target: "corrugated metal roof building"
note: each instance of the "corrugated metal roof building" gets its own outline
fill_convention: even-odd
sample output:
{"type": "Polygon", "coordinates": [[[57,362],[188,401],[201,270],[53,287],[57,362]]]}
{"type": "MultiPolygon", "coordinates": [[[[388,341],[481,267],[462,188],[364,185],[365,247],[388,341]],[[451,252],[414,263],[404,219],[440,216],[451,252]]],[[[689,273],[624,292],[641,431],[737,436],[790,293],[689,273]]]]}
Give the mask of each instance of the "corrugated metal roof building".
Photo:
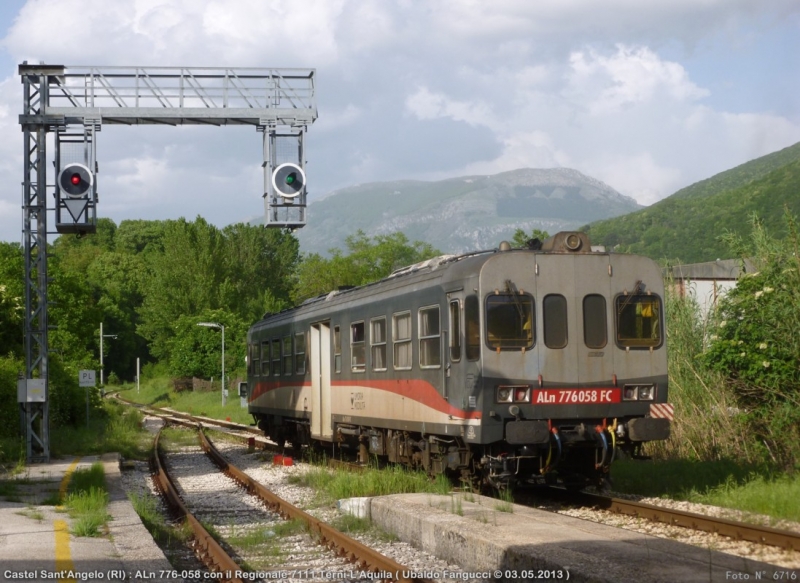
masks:
{"type": "Polygon", "coordinates": [[[756,271],[754,264],[749,260],[744,260],[744,270],[742,270],[743,262],[739,259],[730,259],[724,260],[718,259],[717,261],[675,266],[665,270],[665,277],[672,280],[673,289],[682,296],[689,295],[697,301],[703,316],[708,315],[714,307],[719,298],[735,285],[739,277],[745,273],[752,273],[756,271]]]}

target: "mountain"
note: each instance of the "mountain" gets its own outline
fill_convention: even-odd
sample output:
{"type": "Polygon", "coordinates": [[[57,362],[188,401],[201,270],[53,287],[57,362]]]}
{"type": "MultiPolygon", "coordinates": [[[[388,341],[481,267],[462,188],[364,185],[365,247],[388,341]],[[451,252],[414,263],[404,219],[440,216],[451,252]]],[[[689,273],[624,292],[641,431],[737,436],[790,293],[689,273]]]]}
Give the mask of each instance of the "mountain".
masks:
{"type": "Polygon", "coordinates": [[[345,249],[345,239],[360,229],[370,236],[402,231],[411,241],[418,240],[429,243],[443,252],[452,253],[496,247],[502,239],[510,239],[517,228],[525,230],[540,229],[552,233],[576,228],[589,222],[620,215],[642,208],[634,200],[619,193],[605,184],[572,169],[559,168],[555,169],[521,169],[488,176],[468,176],[432,182],[406,180],[363,184],[341,189],[309,205],[307,225],[297,232],[302,252],[316,252],[324,255],[332,248],[345,249]]]}
{"type": "Polygon", "coordinates": [[[592,223],[584,227],[594,244],[602,245],[620,252],[638,253],[658,260],[665,259],[675,262],[690,263],[710,261],[731,256],[731,250],[719,239],[725,232],[732,231],[746,237],[750,232],[750,217],[755,213],[770,231],[779,236],[785,233],[786,227],[782,218],[785,205],[795,216],[800,215],[800,142],[792,146],[746,163],[684,188],[651,206],[628,215],[592,223]]]}

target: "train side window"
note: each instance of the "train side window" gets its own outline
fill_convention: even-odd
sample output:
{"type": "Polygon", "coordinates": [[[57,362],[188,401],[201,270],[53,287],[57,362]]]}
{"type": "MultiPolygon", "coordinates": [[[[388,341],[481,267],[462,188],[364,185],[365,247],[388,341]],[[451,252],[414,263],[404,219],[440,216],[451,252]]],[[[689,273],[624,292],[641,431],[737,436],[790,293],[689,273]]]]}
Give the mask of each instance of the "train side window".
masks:
{"type": "Polygon", "coordinates": [[[353,372],[364,372],[366,367],[365,344],[365,323],[362,321],[351,324],[351,340],[350,344],[351,352],[351,368],[353,372]]]}
{"type": "Polygon", "coordinates": [[[617,343],[623,347],[640,348],[659,347],[662,342],[661,328],[662,314],[661,300],[657,296],[645,294],[629,294],[617,296],[615,303],[617,343]]]}
{"type": "Polygon", "coordinates": [[[271,343],[272,375],[275,376],[279,376],[281,373],[281,341],[278,339],[273,339],[271,343]]]}
{"type": "Polygon", "coordinates": [[[261,344],[261,350],[260,373],[263,376],[269,376],[270,372],[270,355],[269,350],[270,348],[269,341],[262,341],[261,344]]]}
{"type": "Polygon", "coordinates": [[[411,312],[401,313],[393,314],[393,365],[395,370],[408,370],[412,368],[413,358],[412,359],[411,324],[411,312]]]}
{"type": "Polygon", "coordinates": [[[258,343],[253,344],[247,344],[247,373],[252,375],[256,375],[260,374],[259,368],[258,357],[258,343]]]}
{"type": "Polygon", "coordinates": [[[450,349],[450,360],[453,362],[458,362],[461,358],[461,336],[460,313],[460,302],[457,300],[452,300],[449,305],[450,325],[449,347],[450,349]]]}
{"type": "Polygon", "coordinates": [[[305,361],[305,333],[295,333],[294,348],[295,372],[297,374],[305,374],[305,370],[306,366],[305,361]]]}
{"type": "Polygon", "coordinates": [[[419,319],[419,350],[420,366],[423,368],[438,368],[441,364],[441,342],[440,319],[440,310],[439,306],[430,306],[432,307],[421,308],[418,313],[419,319]]]}
{"type": "Polygon", "coordinates": [[[290,375],[292,372],[292,340],[291,336],[287,336],[283,338],[283,349],[282,353],[283,357],[283,371],[284,375],[290,375]]]}
{"type": "Polygon", "coordinates": [[[607,329],[606,300],[604,296],[597,294],[591,294],[584,297],[583,304],[583,314],[584,336],[585,345],[589,348],[597,349],[605,347],[607,343],[607,329]]]}
{"type": "Polygon", "coordinates": [[[370,339],[371,345],[372,369],[375,371],[384,371],[387,369],[386,352],[386,317],[375,318],[370,321],[371,333],[370,339]]]}
{"type": "Polygon", "coordinates": [[[335,326],[333,334],[334,362],[334,373],[341,373],[341,362],[342,358],[341,351],[341,332],[339,326],[335,326]]]}
{"type": "Polygon", "coordinates": [[[466,348],[466,358],[471,361],[478,360],[480,356],[480,336],[479,307],[478,298],[474,295],[470,295],[465,298],[465,326],[466,348]]]}
{"type": "Polygon", "coordinates": [[[533,332],[535,328],[533,296],[525,293],[503,293],[497,292],[486,297],[487,344],[490,348],[504,350],[521,350],[531,348],[534,342],[533,332]]]}
{"type": "Polygon", "coordinates": [[[557,294],[551,294],[545,296],[543,300],[543,315],[544,343],[548,348],[559,349],[566,347],[568,342],[567,327],[567,302],[564,296],[557,294]]]}

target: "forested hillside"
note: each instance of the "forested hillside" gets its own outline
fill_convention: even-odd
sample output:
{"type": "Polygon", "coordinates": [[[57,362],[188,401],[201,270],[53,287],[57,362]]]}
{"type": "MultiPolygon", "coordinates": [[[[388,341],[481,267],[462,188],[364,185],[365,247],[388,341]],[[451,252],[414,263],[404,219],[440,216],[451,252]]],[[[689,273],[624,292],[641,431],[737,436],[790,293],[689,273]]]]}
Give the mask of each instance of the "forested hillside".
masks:
{"type": "Polygon", "coordinates": [[[761,219],[766,229],[779,235],[785,234],[785,224],[781,218],[785,206],[795,215],[800,213],[800,142],[790,147],[747,163],[690,186],[647,208],[624,216],[593,223],[585,227],[594,243],[606,246],[620,252],[638,253],[658,260],[667,259],[674,262],[693,263],[729,257],[730,251],[720,238],[725,232],[748,233],[750,228],[750,218],[754,213],[761,219]]]}

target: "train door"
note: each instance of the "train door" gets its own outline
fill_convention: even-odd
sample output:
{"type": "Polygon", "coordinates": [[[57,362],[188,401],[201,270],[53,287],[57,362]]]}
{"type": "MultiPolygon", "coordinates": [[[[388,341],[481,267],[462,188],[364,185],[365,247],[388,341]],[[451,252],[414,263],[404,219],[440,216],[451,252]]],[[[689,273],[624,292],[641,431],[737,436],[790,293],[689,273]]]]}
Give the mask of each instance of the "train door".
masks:
{"type": "Polygon", "coordinates": [[[578,357],[577,362],[578,381],[582,384],[608,385],[613,377],[613,338],[612,331],[613,297],[611,293],[611,274],[609,256],[605,254],[577,254],[573,257],[575,268],[575,302],[574,319],[576,323],[576,332],[575,345],[578,357]]]}
{"type": "Polygon", "coordinates": [[[447,292],[447,319],[443,321],[446,327],[443,331],[445,337],[444,350],[444,360],[443,397],[449,401],[454,397],[459,388],[463,385],[463,381],[459,366],[462,358],[464,340],[463,329],[463,289],[458,289],[447,292]]]}
{"type": "Polygon", "coordinates": [[[332,438],[331,407],[331,343],[330,322],[323,322],[311,325],[311,344],[310,348],[311,384],[312,391],[311,432],[313,437],[332,438]]]}
{"type": "Polygon", "coordinates": [[[541,315],[537,323],[537,341],[539,361],[539,372],[545,385],[571,385],[577,381],[575,367],[577,348],[580,340],[576,325],[575,292],[576,271],[573,264],[574,255],[559,254],[537,254],[538,272],[536,287],[537,310],[541,315]]]}

